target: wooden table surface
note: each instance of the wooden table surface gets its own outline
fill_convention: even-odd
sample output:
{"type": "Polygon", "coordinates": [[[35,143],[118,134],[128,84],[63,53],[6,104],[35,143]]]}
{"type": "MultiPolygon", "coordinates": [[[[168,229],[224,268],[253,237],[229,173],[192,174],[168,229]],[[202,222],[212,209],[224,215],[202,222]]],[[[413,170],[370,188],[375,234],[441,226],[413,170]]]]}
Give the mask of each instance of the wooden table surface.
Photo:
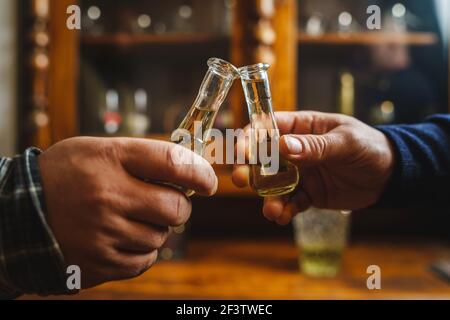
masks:
{"type": "Polygon", "coordinates": [[[160,262],[139,278],[133,280],[106,284],[94,289],[84,291],[80,294],[66,299],[257,299],[450,299],[450,285],[444,282],[429,271],[430,264],[438,259],[450,257],[449,247],[438,243],[425,243],[421,241],[400,241],[355,243],[345,253],[342,272],[335,279],[317,279],[305,277],[298,271],[297,258],[297,250],[292,242],[284,241],[261,241],[253,240],[207,241],[191,242],[186,260],[175,262],[160,262]],[[369,265],[379,265],[382,273],[381,290],[372,291],[367,289],[366,283],[368,275],[365,271],[369,265]]]}

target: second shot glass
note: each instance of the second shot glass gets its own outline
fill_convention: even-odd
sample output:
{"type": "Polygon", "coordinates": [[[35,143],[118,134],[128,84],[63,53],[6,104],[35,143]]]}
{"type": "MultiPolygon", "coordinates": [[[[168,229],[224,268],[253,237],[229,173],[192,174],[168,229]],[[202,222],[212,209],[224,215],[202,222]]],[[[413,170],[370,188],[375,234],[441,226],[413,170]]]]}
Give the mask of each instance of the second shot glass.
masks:
{"type": "Polygon", "coordinates": [[[299,182],[299,171],[297,167],[287,160],[282,158],[279,153],[270,155],[278,157],[278,169],[275,173],[271,167],[274,164],[262,161],[258,152],[254,152],[257,148],[254,144],[261,146],[261,142],[266,144],[266,148],[274,145],[278,147],[280,137],[278,127],[276,123],[273,111],[271,93],[268,74],[269,65],[262,63],[244,67],[239,69],[243,88],[247,104],[251,126],[250,148],[251,156],[257,159],[250,166],[250,183],[252,188],[262,197],[278,196],[288,194],[295,190],[299,182]]]}

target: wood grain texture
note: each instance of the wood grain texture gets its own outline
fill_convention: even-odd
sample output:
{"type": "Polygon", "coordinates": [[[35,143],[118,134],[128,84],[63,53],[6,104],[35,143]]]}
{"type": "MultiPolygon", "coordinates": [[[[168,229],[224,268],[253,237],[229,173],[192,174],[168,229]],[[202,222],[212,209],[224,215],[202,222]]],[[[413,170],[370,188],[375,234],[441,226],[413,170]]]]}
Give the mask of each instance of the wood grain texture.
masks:
{"type": "Polygon", "coordinates": [[[49,105],[48,101],[49,89],[49,22],[50,18],[49,7],[49,0],[33,0],[28,3],[31,7],[31,14],[33,22],[27,38],[30,43],[30,53],[28,65],[29,78],[25,80],[30,82],[30,95],[26,105],[27,120],[25,126],[27,138],[25,139],[27,143],[44,149],[50,146],[51,142],[51,132],[48,109],[49,105]]]}
{"type": "Polygon", "coordinates": [[[438,37],[436,34],[429,32],[402,33],[394,32],[356,32],[354,33],[345,34],[337,33],[329,33],[318,36],[313,36],[303,33],[299,33],[297,37],[300,45],[311,44],[338,45],[364,45],[368,46],[377,45],[398,44],[416,46],[427,46],[436,44],[438,41],[438,37]]]}
{"type": "Polygon", "coordinates": [[[50,0],[50,64],[51,64],[49,76],[49,104],[48,108],[51,124],[52,143],[68,138],[72,137],[78,134],[78,112],[77,108],[78,98],[78,81],[79,59],[78,32],[67,28],[66,23],[67,16],[66,11],[68,6],[77,3],[77,1],[69,0],[50,0]]]}
{"type": "Polygon", "coordinates": [[[297,263],[297,250],[293,243],[283,242],[249,240],[244,241],[209,241],[191,242],[186,260],[177,262],[169,262],[159,263],[141,277],[129,281],[110,283],[65,299],[429,299],[433,298],[450,299],[450,286],[436,277],[428,271],[430,264],[436,260],[449,255],[449,248],[439,244],[408,241],[401,241],[353,244],[345,253],[342,273],[337,278],[331,279],[318,279],[308,278],[299,273],[297,263]],[[366,270],[368,266],[373,264],[380,265],[382,274],[382,291],[369,291],[366,286],[367,275],[366,270]]]}
{"type": "MultiPolygon", "coordinates": [[[[253,44],[251,43],[248,35],[249,25],[255,24],[250,19],[249,13],[252,11],[253,1],[236,1],[233,11],[233,17],[234,21],[232,25],[231,40],[231,62],[238,67],[251,63],[250,58],[251,53],[250,49],[253,44]]],[[[236,81],[230,91],[230,103],[234,121],[234,127],[239,128],[243,127],[249,123],[247,109],[245,99],[240,81],[236,81]]]]}
{"type": "Polygon", "coordinates": [[[127,46],[151,45],[158,46],[169,45],[173,46],[186,45],[216,45],[227,44],[229,40],[228,36],[217,35],[213,33],[177,33],[160,35],[158,34],[135,34],[119,33],[117,34],[108,34],[100,36],[84,36],[80,39],[83,45],[98,46],[106,45],[113,46],[127,46]]]}
{"type": "MultiPolygon", "coordinates": [[[[237,66],[243,66],[261,62],[266,62],[272,64],[269,70],[274,109],[278,111],[283,110],[287,111],[296,110],[297,72],[297,0],[285,0],[273,1],[274,9],[273,16],[267,8],[271,6],[269,2],[253,0],[237,1],[234,10],[234,20],[232,32],[232,62],[237,66]],[[274,36],[272,40],[272,31],[274,36]]],[[[231,93],[231,104],[235,122],[235,127],[242,127],[248,123],[248,118],[245,101],[240,84],[233,86],[231,93]]]]}
{"type": "Polygon", "coordinates": [[[273,48],[276,57],[276,61],[271,71],[270,76],[273,99],[273,103],[275,111],[292,111],[297,110],[297,88],[298,56],[297,52],[298,48],[296,39],[297,35],[297,0],[279,0],[275,2],[275,15],[273,19],[273,23],[277,36],[273,48]]]}

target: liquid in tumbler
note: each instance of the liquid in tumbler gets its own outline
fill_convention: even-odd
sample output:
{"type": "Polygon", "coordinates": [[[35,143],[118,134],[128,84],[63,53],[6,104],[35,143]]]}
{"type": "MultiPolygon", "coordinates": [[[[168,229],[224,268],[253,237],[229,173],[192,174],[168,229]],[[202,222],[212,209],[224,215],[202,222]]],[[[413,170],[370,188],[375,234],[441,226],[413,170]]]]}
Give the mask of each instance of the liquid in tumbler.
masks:
{"type": "MultiPolygon", "coordinates": [[[[264,141],[270,149],[272,141],[278,144],[280,138],[278,129],[273,112],[271,94],[267,71],[270,66],[266,64],[258,64],[250,66],[244,67],[239,70],[246,99],[252,130],[252,143],[256,143],[264,141]]],[[[269,169],[269,164],[262,164],[259,155],[252,155],[257,159],[256,164],[251,164],[250,175],[250,183],[252,188],[262,197],[276,196],[288,194],[295,190],[299,182],[299,171],[295,165],[278,155],[279,159],[279,170],[275,173],[269,169]]],[[[255,148],[250,149],[255,151],[255,148]]]]}
{"type": "Polygon", "coordinates": [[[311,207],[306,211],[296,216],[293,221],[296,241],[301,253],[299,257],[299,264],[304,274],[313,277],[333,277],[337,275],[341,267],[343,253],[347,245],[350,220],[350,213],[345,211],[319,209],[311,207]]]}
{"type": "MultiPolygon", "coordinates": [[[[171,141],[179,144],[195,152],[201,156],[204,156],[204,150],[210,138],[210,132],[220,108],[224,101],[234,81],[239,75],[237,68],[228,62],[217,58],[210,58],[208,62],[209,69],[205,76],[197,97],[190,110],[178,128],[172,135],[171,141]],[[183,143],[182,133],[187,131],[190,135],[190,140],[189,144],[183,143]],[[197,133],[195,123],[202,124],[197,127],[197,133]]],[[[191,190],[183,190],[187,196],[191,196],[195,193],[191,190]]]]}

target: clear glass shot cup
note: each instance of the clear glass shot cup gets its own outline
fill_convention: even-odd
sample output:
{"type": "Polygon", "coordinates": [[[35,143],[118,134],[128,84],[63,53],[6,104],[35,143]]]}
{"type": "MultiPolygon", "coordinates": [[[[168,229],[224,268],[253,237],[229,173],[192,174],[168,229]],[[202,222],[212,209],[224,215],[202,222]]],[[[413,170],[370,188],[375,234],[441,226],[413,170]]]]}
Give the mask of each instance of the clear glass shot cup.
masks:
{"type": "MultiPolygon", "coordinates": [[[[234,81],[239,75],[238,69],[230,63],[224,60],[217,58],[212,58],[208,60],[208,70],[201,85],[198,95],[186,116],[180,125],[172,134],[171,141],[189,149],[204,157],[204,151],[210,138],[210,129],[212,128],[221,106],[226,98],[234,81]],[[187,133],[190,137],[187,142],[184,138],[187,133]]],[[[190,190],[183,190],[188,197],[194,195],[194,191],[190,190]]]]}
{"type": "Polygon", "coordinates": [[[306,211],[297,215],[293,220],[294,232],[296,243],[300,250],[299,261],[299,265],[302,272],[306,275],[313,277],[335,277],[340,271],[343,253],[348,243],[350,220],[350,211],[327,210],[312,207],[306,211]]]}
{"type": "Polygon", "coordinates": [[[278,128],[273,111],[271,93],[268,74],[269,65],[262,63],[240,68],[239,71],[246,100],[251,125],[250,150],[250,158],[256,159],[250,166],[250,186],[262,197],[278,196],[288,194],[295,190],[299,182],[299,170],[294,164],[283,158],[277,152],[278,166],[278,170],[272,170],[273,163],[269,163],[262,161],[259,149],[264,143],[266,148],[271,148],[274,142],[278,149],[280,137],[278,128]]]}
{"type": "MultiPolygon", "coordinates": [[[[208,60],[208,69],[199,90],[198,95],[184,119],[176,130],[171,134],[171,141],[191,150],[199,155],[203,157],[205,148],[210,139],[210,130],[214,123],[220,109],[235,79],[239,76],[238,69],[228,62],[224,60],[216,58],[212,58],[208,60]],[[186,140],[186,135],[190,138],[186,140]]],[[[187,226],[183,225],[173,229],[173,232],[164,246],[160,249],[160,257],[164,260],[178,259],[184,255],[184,250],[186,238],[186,232],[187,226]]],[[[173,184],[164,182],[159,183],[170,186],[184,192],[187,197],[193,196],[196,192],[173,184]]]]}

